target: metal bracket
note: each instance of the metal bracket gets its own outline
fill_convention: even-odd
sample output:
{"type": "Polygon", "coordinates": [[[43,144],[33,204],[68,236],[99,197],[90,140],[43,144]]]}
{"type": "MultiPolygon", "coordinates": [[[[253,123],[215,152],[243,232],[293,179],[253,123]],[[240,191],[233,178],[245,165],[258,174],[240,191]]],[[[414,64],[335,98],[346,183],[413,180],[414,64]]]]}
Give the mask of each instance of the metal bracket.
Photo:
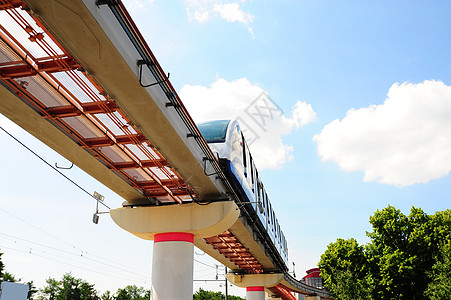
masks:
{"type": "MultiPolygon", "coordinates": [[[[189,133],[185,136],[188,138],[192,137],[193,138],[197,138],[198,136],[192,133],[189,133]]],[[[206,159],[205,156],[204,159],[206,159]]]]}
{"type": "Polygon", "coordinates": [[[103,202],[104,200],[104,196],[103,196],[97,192],[94,192],[93,197],[97,200],[96,203],[96,210],[94,214],[93,213],[93,218],[92,220],[94,224],[98,224],[99,218],[99,214],[105,214],[110,212],[100,212],[99,209],[99,202],[103,202]]]}
{"type": "Polygon", "coordinates": [[[72,167],[74,166],[73,162],[70,167],[64,167],[58,166],[56,162],[55,163],[55,167],[59,169],[63,169],[67,170],[72,169],[72,167]]]}
{"type": "Polygon", "coordinates": [[[97,0],[96,2],[96,6],[99,6],[97,7],[104,5],[113,5],[117,4],[110,0],[97,0]]]}
{"type": "Polygon", "coordinates": [[[206,161],[210,161],[210,159],[206,157],[203,157],[203,169],[204,173],[206,176],[210,176],[214,175],[219,174],[219,172],[215,172],[208,174],[206,171],[206,161]]]}
{"type": "Polygon", "coordinates": [[[147,65],[150,68],[155,63],[149,63],[144,60],[138,60],[137,64],[139,67],[139,82],[141,86],[145,88],[160,84],[169,80],[170,74],[171,73],[168,73],[167,78],[163,80],[157,81],[157,82],[146,85],[143,85],[142,80],[142,73],[143,65],[147,65]]]}
{"type": "Polygon", "coordinates": [[[176,104],[171,102],[169,102],[165,103],[165,106],[168,107],[178,107],[180,106],[176,104]]]}

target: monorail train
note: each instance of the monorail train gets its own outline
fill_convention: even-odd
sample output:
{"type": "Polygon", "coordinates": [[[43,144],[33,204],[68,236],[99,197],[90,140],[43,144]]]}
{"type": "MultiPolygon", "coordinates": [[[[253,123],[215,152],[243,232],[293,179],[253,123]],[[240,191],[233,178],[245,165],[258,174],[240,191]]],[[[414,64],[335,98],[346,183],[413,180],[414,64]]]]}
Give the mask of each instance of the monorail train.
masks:
{"type": "Polygon", "coordinates": [[[236,192],[241,197],[243,202],[250,203],[245,207],[251,207],[250,211],[258,216],[259,225],[267,235],[266,238],[269,239],[283,262],[285,270],[288,265],[288,255],[287,242],[276,217],[264,187],[260,179],[251,154],[244,138],[244,136],[237,121],[223,120],[219,120],[198,124],[198,128],[214,153],[218,155],[221,166],[236,192]]]}

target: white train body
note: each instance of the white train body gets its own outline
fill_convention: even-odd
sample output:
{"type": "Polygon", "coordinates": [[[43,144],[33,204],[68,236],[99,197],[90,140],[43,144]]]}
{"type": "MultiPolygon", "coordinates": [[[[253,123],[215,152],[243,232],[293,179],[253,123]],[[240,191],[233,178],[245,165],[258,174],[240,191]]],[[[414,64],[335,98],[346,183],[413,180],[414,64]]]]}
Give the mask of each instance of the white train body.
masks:
{"type": "Polygon", "coordinates": [[[213,152],[217,154],[220,160],[222,166],[226,174],[231,181],[232,185],[243,202],[249,202],[248,206],[252,207],[252,213],[256,214],[260,222],[259,226],[265,230],[268,238],[279,255],[285,266],[286,269],[288,265],[288,252],[286,239],[281,229],[259,175],[239,125],[237,121],[220,120],[198,124],[199,129],[203,135],[213,152]]]}

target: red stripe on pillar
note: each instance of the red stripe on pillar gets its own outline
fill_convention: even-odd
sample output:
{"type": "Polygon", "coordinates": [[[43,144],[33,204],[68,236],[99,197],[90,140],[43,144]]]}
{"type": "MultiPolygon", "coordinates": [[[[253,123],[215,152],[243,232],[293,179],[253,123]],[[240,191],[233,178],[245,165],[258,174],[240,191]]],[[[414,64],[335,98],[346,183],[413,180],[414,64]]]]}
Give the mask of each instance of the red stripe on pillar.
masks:
{"type": "Polygon", "coordinates": [[[246,290],[249,291],[264,291],[264,287],[262,286],[250,286],[252,287],[247,287],[246,290]]]}
{"type": "Polygon", "coordinates": [[[159,242],[178,241],[188,242],[193,243],[194,241],[194,235],[190,233],[178,232],[166,232],[168,233],[163,233],[155,234],[154,239],[155,243],[159,242]]]}

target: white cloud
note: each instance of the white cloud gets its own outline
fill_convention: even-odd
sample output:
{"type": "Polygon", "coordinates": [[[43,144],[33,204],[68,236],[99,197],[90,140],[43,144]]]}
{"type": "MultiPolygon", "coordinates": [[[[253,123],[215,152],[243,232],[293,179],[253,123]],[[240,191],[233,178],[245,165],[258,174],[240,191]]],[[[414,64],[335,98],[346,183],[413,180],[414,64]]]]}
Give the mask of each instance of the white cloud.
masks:
{"type": "Polygon", "coordinates": [[[180,96],[196,122],[225,119],[238,119],[244,132],[254,158],[259,169],[277,169],[292,158],[293,147],[283,143],[282,136],[290,134],[293,130],[301,127],[315,120],[316,114],[310,105],[300,101],[295,104],[290,116],[285,116],[277,104],[270,99],[266,91],[259,86],[250,82],[245,78],[228,82],[224,79],[218,79],[208,87],[197,85],[185,85],[180,92],[180,96]]]}
{"type": "MultiPolygon", "coordinates": [[[[236,22],[246,24],[252,23],[254,16],[251,14],[243,11],[240,6],[239,2],[243,2],[246,0],[227,2],[223,0],[186,0],[187,5],[186,9],[189,21],[194,21],[199,23],[203,23],[208,21],[214,18],[221,18],[231,23],[236,22]]],[[[253,37],[253,28],[248,25],[248,30],[253,37]]]]}
{"type": "Polygon", "coordinates": [[[424,183],[447,175],[451,169],[451,112],[451,87],[439,81],[425,81],[419,84],[405,83],[401,84],[396,83],[390,88],[384,104],[349,110],[343,120],[335,120],[324,127],[320,134],[316,135],[314,139],[317,143],[319,156],[325,161],[335,161],[344,171],[364,171],[364,181],[368,182],[375,181],[381,183],[399,186],[405,186],[417,183],[424,183]]]}
{"type": "Polygon", "coordinates": [[[235,2],[236,3],[216,4],[214,6],[213,11],[218,13],[220,17],[224,19],[229,22],[239,22],[245,24],[249,24],[247,23],[252,22],[254,16],[241,10],[240,7],[239,3],[235,2]]]}
{"type": "MultiPolygon", "coordinates": [[[[145,9],[145,2],[144,4],[142,0],[125,0],[123,1],[126,7],[129,12],[132,12],[140,10],[145,9]]],[[[156,1],[154,0],[147,0],[148,3],[152,4],[156,1]]]]}

